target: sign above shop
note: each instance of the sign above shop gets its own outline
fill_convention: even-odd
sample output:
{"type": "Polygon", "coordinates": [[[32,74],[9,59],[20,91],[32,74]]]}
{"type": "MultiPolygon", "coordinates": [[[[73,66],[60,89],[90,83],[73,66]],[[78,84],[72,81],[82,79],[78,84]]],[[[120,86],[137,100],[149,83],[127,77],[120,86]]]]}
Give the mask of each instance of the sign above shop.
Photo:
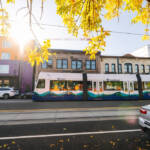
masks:
{"type": "Polygon", "coordinates": [[[9,65],[0,65],[0,74],[8,74],[9,72],[9,65]]]}

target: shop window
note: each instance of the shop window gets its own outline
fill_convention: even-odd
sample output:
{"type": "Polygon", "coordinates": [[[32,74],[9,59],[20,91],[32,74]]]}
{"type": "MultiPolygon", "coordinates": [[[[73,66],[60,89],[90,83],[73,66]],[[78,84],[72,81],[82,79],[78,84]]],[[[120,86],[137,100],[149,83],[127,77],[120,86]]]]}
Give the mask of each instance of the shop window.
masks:
{"type": "Polygon", "coordinates": [[[9,80],[4,80],[3,82],[4,86],[9,86],[9,82],[10,84],[9,80]]]}
{"type": "Polygon", "coordinates": [[[45,79],[39,79],[38,81],[37,88],[45,88],[45,79]]]}
{"type": "Polygon", "coordinates": [[[142,89],[146,90],[150,90],[150,82],[144,82],[144,88],[142,89]]]}

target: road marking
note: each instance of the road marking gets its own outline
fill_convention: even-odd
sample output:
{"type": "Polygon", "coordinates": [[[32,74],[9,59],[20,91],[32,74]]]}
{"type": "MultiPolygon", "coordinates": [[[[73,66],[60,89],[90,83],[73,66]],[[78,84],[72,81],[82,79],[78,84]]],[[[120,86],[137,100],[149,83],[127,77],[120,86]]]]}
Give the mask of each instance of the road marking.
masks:
{"type": "Polygon", "coordinates": [[[58,108],[60,109],[56,108],[44,109],[35,109],[21,110],[0,110],[0,112],[30,112],[45,111],[91,111],[95,110],[93,111],[104,110],[126,110],[139,109],[140,107],[141,106],[136,106],[134,107],[108,107],[94,108],[58,108]]]}
{"type": "Polygon", "coordinates": [[[70,133],[54,134],[37,135],[32,135],[22,136],[6,137],[0,137],[0,140],[5,140],[24,139],[39,138],[54,137],[70,136],[86,135],[90,135],[93,134],[91,135],[104,134],[118,133],[122,133],[135,132],[141,132],[141,129],[133,129],[131,130],[122,130],[108,131],[104,131],[88,132],[84,132],[70,133]]]}

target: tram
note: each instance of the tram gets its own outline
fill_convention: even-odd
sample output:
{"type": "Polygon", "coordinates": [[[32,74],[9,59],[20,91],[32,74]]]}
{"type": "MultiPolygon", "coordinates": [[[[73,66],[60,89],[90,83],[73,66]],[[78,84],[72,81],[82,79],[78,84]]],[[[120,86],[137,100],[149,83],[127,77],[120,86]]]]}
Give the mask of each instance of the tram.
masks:
{"type": "Polygon", "coordinates": [[[137,74],[86,74],[86,78],[85,80],[82,73],[60,73],[40,72],[38,78],[36,86],[34,91],[33,98],[34,101],[45,101],[66,100],[84,100],[86,95],[86,100],[138,100],[139,98],[139,82],[141,83],[142,97],[142,99],[150,99],[150,74],[140,75],[140,82],[138,79],[136,75],[137,74]]]}

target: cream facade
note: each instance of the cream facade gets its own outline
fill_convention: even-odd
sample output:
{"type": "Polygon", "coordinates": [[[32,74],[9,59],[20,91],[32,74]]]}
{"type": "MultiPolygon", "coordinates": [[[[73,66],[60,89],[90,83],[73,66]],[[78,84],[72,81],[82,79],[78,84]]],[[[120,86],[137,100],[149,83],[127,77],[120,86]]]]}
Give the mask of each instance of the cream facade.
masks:
{"type": "Polygon", "coordinates": [[[146,57],[148,58],[142,57],[135,57],[131,55],[127,54],[129,55],[121,56],[101,56],[100,60],[100,64],[101,72],[102,74],[109,73],[114,73],[119,74],[117,73],[121,74],[126,73],[133,74],[138,72],[142,74],[149,74],[150,72],[150,58],[146,57]]]}

